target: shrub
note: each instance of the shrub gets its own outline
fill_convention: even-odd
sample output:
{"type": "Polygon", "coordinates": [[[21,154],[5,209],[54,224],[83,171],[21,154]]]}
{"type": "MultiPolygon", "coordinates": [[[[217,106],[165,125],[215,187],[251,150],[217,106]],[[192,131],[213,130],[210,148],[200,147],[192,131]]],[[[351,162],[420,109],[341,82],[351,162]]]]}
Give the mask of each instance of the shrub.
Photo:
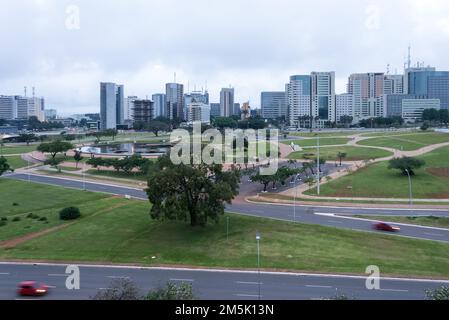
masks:
{"type": "Polygon", "coordinates": [[[59,213],[59,216],[61,220],[73,220],[77,219],[81,216],[80,211],[78,208],[74,207],[63,208],[59,213]]]}
{"type": "Polygon", "coordinates": [[[34,216],[34,214],[32,213],[28,213],[26,217],[27,218],[33,218],[34,216]]]}
{"type": "Polygon", "coordinates": [[[37,220],[39,221],[47,221],[48,220],[47,217],[42,217],[37,220]]]}
{"type": "Polygon", "coordinates": [[[6,217],[2,217],[0,220],[2,221],[6,221],[9,219],[6,217]]]}
{"type": "Polygon", "coordinates": [[[19,206],[19,204],[15,202],[11,205],[14,206],[19,206]]]}
{"type": "Polygon", "coordinates": [[[427,290],[426,293],[427,299],[432,300],[449,300],[449,287],[447,286],[442,286],[432,290],[427,290]]]}
{"type": "Polygon", "coordinates": [[[8,223],[6,221],[2,220],[0,222],[0,227],[4,226],[8,223]]]}
{"type": "Polygon", "coordinates": [[[15,217],[11,220],[14,222],[18,222],[21,221],[21,218],[19,217],[15,217]]]}

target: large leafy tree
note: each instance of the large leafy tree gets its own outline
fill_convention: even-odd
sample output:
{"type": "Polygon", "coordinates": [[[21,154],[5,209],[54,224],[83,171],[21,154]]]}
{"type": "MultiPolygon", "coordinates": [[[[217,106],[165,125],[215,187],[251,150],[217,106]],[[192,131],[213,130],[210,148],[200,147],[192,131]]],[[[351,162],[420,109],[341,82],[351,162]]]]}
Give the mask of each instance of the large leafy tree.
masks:
{"type": "Polygon", "coordinates": [[[32,142],[38,140],[38,138],[35,134],[31,134],[25,133],[19,135],[18,140],[20,142],[24,142],[28,145],[32,142]]]}
{"type": "Polygon", "coordinates": [[[6,158],[2,156],[0,158],[0,176],[1,176],[5,173],[9,171],[14,171],[10,166],[8,163],[6,158]]]}
{"type": "Polygon", "coordinates": [[[425,165],[425,161],[420,159],[409,157],[404,157],[400,158],[395,158],[391,160],[390,160],[388,169],[396,169],[401,170],[402,174],[407,176],[408,174],[412,175],[416,175],[415,174],[414,170],[422,167],[425,165]]]}
{"type": "Polygon", "coordinates": [[[63,153],[68,151],[69,150],[74,148],[74,147],[71,143],[62,141],[60,140],[55,140],[55,141],[47,143],[43,143],[38,146],[37,150],[43,153],[47,153],[51,154],[52,159],[56,159],[55,158],[58,153],[63,153]]]}
{"type": "Polygon", "coordinates": [[[154,133],[157,138],[159,134],[159,133],[163,131],[169,131],[170,129],[170,125],[164,122],[158,121],[151,121],[146,127],[146,129],[154,133]]]}
{"type": "Polygon", "coordinates": [[[235,169],[224,171],[222,165],[215,164],[211,165],[203,164],[197,165],[173,164],[168,156],[163,156],[154,164],[150,166],[148,174],[148,187],[147,192],[149,200],[152,204],[150,214],[153,219],[162,219],[190,221],[191,226],[205,226],[209,218],[217,222],[220,215],[224,214],[225,203],[231,203],[234,198],[238,193],[238,187],[240,180],[239,172],[235,169]]]}

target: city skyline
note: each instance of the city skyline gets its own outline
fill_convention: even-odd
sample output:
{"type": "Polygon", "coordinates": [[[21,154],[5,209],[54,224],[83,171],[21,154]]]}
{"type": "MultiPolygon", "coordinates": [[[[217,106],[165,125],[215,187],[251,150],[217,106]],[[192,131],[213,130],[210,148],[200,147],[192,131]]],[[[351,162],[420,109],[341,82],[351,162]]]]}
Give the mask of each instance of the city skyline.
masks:
{"type": "Polygon", "coordinates": [[[257,2],[257,8],[253,1],[235,2],[208,4],[207,14],[193,8],[207,4],[203,1],[195,1],[195,5],[179,4],[175,6],[168,1],[149,4],[137,0],[133,6],[123,2],[101,7],[102,11],[86,1],[76,1],[75,5],[79,10],[79,29],[67,27],[67,19],[75,12],[66,1],[38,0],[8,5],[0,14],[1,35],[10,45],[10,49],[0,53],[3,64],[0,80],[2,94],[21,95],[24,86],[36,87],[36,95],[46,97],[48,108],[57,108],[61,114],[69,114],[74,109],[84,112],[97,112],[99,108],[97,87],[99,82],[123,83],[127,89],[126,95],[143,97],[164,91],[165,83],[173,82],[176,72],[177,82],[185,84],[185,92],[207,87],[213,102],[219,102],[220,89],[232,85],[235,89],[235,100],[241,102],[250,100],[254,108],[260,108],[260,91],[281,91],[290,75],[335,71],[336,93],[344,93],[349,74],[363,72],[386,72],[390,63],[390,73],[402,73],[408,45],[412,45],[413,62],[424,62],[445,71],[449,69],[445,56],[448,46],[449,29],[444,18],[449,13],[449,5],[443,1],[432,1],[424,3],[417,1],[399,1],[392,3],[385,1],[346,1],[337,3],[318,1],[305,7],[301,1],[257,2]],[[223,25],[225,18],[221,13],[230,14],[240,23],[223,25]],[[133,24],[124,19],[129,11],[133,12],[133,24]],[[176,23],[169,25],[163,24],[169,14],[176,23]],[[318,17],[329,22],[323,25],[315,24],[318,17]],[[273,22],[267,26],[264,18],[270,15],[273,22]],[[277,40],[281,37],[290,38],[281,45],[277,40]],[[193,39],[202,39],[194,46],[190,45],[193,39]],[[15,31],[13,36],[8,31],[12,26],[15,31]],[[29,50],[21,50],[26,42],[29,50]],[[151,19],[152,26],[146,26],[151,19]],[[331,24],[338,27],[327,28],[331,24]]]}

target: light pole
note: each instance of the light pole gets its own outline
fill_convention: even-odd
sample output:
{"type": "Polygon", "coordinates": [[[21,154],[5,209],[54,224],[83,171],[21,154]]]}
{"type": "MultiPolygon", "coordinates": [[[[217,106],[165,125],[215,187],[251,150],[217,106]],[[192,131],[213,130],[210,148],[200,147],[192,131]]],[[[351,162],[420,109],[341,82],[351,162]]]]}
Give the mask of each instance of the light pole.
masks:
{"type": "Polygon", "coordinates": [[[405,169],[406,172],[408,176],[409,184],[409,199],[410,205],[413,205],[413,201],[412,188],[412,183],[410,171],[407,169],[405,169]]]}
{"type": "Polygon", "coordinates": [[[83,190],[86,191],[85,175],[85,161],[83,161],[83,190]]]}
{"type": "Polygon", "coordinates": [[[318,134],[317,136],[317,194],[319,197],[320,193],[320,138],[318,134]]]}
{"type": "Polygon", "coordinates": [[[260,245],[261,235],[258,231],[256,234],[257,248],[257,256],[258,274],[258,299],[261,300],[261,294],[260,269],[260,245]]]}
{"type": "Polygon", "coordinates": [[[296,222],[296,202],[298,190],[297,182],[302,180],[299,178],[300,174],[298,174],[295,176],[294,185],[295,189],[294,204],[294,222],[296,222]]]}
{"type": "Polygon", "coordinates": [[[227,242],[229,239],[229,219],[230,219],[228,215],[227,220],[227,242]]]}

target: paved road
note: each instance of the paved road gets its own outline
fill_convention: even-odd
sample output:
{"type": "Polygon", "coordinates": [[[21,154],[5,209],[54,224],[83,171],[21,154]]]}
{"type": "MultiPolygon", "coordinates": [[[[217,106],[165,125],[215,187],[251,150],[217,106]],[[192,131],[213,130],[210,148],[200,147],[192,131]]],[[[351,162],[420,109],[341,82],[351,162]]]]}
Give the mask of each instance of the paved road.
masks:
{"type": "MultiPolygon", "coordinates": [[[[411,210],[360,208],[322,207],[316,206],[296,206],[296,214],[293,206],[283,205],[259,204],[247,203],[240,196],[234,203],[227,208],[228,211],[245,215],[305,223],[363,231],[372,231],[372,222],[326,215],[324,214],[367,215],[378,215],[393,216],[397,215],[418,216],[426,215],[441,216],[445,216],[449,217],[449,211],[439,210],[421,210],[417,209],[411,210]]],[[[119,195],[128,195],[137,199],[147,200],[146,193],[142,190],[119,186],[98,183],[77,181],[77,180],[27,174],[9,174],[6,178],[54,185],[79,189],[85,189],[90,191],[101,192],[119,195]]],[[[401,225],[401,232],[397,235],[430,240],[449,242],[449,230],[444,229],[407,225],[401,225]]],[[[247,188],[252,188],[247,184],[242,191],[248,192],[247,188]]]]}
{"type": "Polygon", "coordinates": [[[366,279],[362,277],[352,277],[325,275],[291,274],[261,273],[259,278],[258,272],[240,272],[178,269],[174,270],[164,269],[94,266],[80,266],[80,290],[67,290],[65,284],[67,275],[65,274],[66,266],[62,265],[0,263],[0,299],[4,300],[17,299],[16,290],[17,284],[22,281],[33,280],[45,283],[51,287],[49,295],[43,299],[59,299],[63,300],[80,299],[88,299],[94,296],[98,291],[107,288],[113,279],[128,278],[137,284],[142,291],[146,292],[162,285],[169,281],[176,283],[191,283],[195,293],[200,299],[221,300],[257,300],[260,282],[261,294],[261,299],[274,300],[301,300],[331,298],[338,293],[357,299],[383,299],[399,300],[425,299],[425,290],[435,288],[449,282],[439,281],[429,281],[406,279],[380,279],[380,290],[366,290],[366,279]]]}

